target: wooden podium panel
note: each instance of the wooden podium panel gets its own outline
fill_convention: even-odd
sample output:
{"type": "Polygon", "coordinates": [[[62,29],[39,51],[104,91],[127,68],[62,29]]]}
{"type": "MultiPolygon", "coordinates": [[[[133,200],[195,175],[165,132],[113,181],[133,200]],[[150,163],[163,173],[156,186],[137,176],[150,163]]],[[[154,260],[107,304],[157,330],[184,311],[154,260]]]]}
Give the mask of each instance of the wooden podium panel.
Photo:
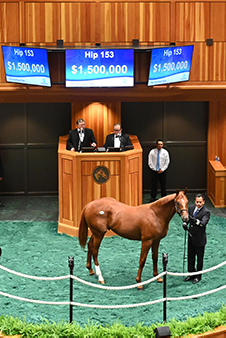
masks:
{"type": "MultiPolygon", "coordinates": [[[[136,136],[130,136],[132,142],[134,146],[133,150],[123,152],[85,153],[72,152],[66,150],[66,143],[68,136],[62,136],[59,140],[58,156],[59,176],[59,213],[58,232],[74,236],[78,236],[78,228],[81,212],[85,205],[91,201],[103,197],[113,197],[119,201],[132,206],[136,206],[142,204],[142,149],[136,136]]],[[[114,233],[110,232],[111,236],[114,233]]]]}
{"type": "Polygon", "coordinates": [[[221,208],[226,207],[226,169],[222,164],[221,162],[213,161],[209,161],[208,172],[208,195],[211,200],[213,204],[216,208],[221,208]]]}

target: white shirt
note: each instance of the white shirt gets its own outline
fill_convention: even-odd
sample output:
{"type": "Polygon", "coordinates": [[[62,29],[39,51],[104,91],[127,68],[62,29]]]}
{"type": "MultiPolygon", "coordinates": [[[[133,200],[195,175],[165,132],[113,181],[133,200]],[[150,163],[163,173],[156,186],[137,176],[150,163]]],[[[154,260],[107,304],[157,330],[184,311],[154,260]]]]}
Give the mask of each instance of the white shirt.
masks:
{"type": "Polygon", "coordinates": [[[84,135],[84,131],[82,128],[81,130],[77,129],[78,131],[79,137],[81,142],[83,142],[85,134],[84,135]]]}
{"type": "Polygon", "coordinates": [[[114,137],[114,147],[116,148],[120,148],[120,144],[121,134],[120,135],[116,135],[118,136],[120,137],[116,137],[116,136],[115,134],[114,137]]]}
{"type": "MultiPolygon", "coordinates": [[[[162,171],[164,171],[168,168],[170,161],[169,154],[167,150],[163,148],[160,151],[160,164],[159,166],[162,171]]],[[[148,159],[148,165],[152,170],[156,171],[157,162],[158,150],[156,147],[149,152],[148,159]]]]}

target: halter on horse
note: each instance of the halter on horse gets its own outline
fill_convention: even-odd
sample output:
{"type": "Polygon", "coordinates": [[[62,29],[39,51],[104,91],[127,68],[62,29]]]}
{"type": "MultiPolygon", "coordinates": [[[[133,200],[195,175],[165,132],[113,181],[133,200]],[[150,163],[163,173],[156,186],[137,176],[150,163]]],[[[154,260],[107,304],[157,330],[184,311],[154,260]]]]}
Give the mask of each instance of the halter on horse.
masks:
{"type": "MultiPolygon", "coordinates": [[[[107,197],[92,201],[85,206],[82,212],[79,228],[79,243],[84,248],[87,240],[89,227],[92,233],[91,237],[88,243],[87,264],[87,268],[91,274],[94,274],[91,263],[92,256],[93,257],[96,271],[100,283],[104,283],[98,260],[98,251],[102,240],[108,229],[113,231],[120,236],[132,240],[140,240],[142,244],[138,271],[136,281],[140,284],[142,271],[145,264],[148,253],[152,246],[153,273],[156,277],[158,274],[157,262],[158,260],[158,251],[160,240],[167,235],[169,223],[176,211],[184,222],[188,222],[189,218],[188,211],[188,201],[186,195],[187,189],[183,192],[178,190],[175,194],[169,195],[149,204],[145,204],[135,207],[129,206],[117,201],[113,198],[107,197]]],[[[160,277],[157,282],[163,282],[160,277]]]]}

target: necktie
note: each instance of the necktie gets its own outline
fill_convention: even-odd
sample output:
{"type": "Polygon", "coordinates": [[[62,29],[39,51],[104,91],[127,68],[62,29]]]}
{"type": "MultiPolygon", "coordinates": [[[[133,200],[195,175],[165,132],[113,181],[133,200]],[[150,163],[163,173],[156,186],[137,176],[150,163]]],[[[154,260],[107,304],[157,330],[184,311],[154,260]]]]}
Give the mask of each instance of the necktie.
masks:
{"type": "Polygon", "coordinates": [[[160,169],[160,150],[158,150],[157,160],[156,171],[159,171],[160,169]]]}
{"type": "Polygon", "coordinates": [[[117,135],[114,137],[119,138],[121,137],[121,135],[117,135]]]}
{"type": "Polygon", "coordinates": [[[199,210],[200,209],[196,209],[196,210],[193,214],[194,218],[195,217],[199,210]]]}

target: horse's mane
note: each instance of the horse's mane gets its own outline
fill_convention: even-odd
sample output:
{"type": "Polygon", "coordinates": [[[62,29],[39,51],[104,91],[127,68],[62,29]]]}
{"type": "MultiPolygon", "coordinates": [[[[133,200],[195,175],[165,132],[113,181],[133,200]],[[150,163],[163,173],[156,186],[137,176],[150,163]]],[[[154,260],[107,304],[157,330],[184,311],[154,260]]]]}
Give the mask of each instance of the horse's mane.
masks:
{"type": "Polygon", "coordinates": [[[149,204],[151,206],[161,206],[170,202],[174,200],[176,196],[176,193],[172,194],[171,194],[161,198],[156,201],[149,204]]]}

